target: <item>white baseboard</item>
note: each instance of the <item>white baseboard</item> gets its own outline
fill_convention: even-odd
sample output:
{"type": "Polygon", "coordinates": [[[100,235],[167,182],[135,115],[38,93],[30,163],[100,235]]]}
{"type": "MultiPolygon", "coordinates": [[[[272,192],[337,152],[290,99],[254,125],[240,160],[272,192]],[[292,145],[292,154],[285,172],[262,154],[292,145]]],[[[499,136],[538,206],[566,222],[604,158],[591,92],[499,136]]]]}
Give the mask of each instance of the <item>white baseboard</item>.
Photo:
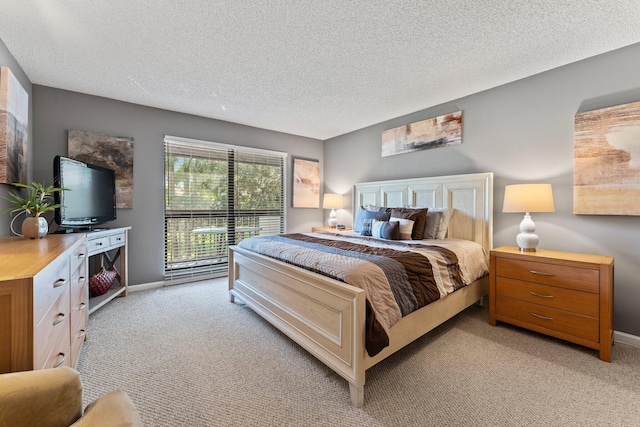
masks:
{"type": "Polygon", "coordinates": [[[635,347],[640,348],[640,337],[622,332],[616,331],[614,331],[614,341],[631,345],[635,347]]]}
{"type": "Polygon", "coordinates": [[[132,292],[148,290],[160,288],[166,286],[165,282],[163,281],[159,281],[157,282],[153,282],[144,284],[132,285],[128,286],[127,290],[129,291],[127,292],[132,292]]]}

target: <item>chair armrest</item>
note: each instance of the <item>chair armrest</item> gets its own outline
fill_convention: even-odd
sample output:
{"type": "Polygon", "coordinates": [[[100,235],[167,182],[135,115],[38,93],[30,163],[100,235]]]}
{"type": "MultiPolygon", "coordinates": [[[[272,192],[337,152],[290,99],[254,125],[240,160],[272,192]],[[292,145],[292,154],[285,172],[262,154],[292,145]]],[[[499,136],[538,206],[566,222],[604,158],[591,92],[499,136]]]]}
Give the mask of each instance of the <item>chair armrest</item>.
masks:
{"type": "Polygon", "coordinates": [[[85,410],[84,415],[71,427],[85,427],[108,426],[131,427],[143,427],[144,425],[134,404],[128,395],[123,390],[114,390],[102,396],[89,404],[85,410]]]}
{"type": "Polygon", "coordinates": [[[67,367],[9,373],[0,375],[0,427],[9,426],[13,427],[32,426],[57,427],[67,427],[78,419],[82,412],[82,385],[79,372],[67,367]]]}

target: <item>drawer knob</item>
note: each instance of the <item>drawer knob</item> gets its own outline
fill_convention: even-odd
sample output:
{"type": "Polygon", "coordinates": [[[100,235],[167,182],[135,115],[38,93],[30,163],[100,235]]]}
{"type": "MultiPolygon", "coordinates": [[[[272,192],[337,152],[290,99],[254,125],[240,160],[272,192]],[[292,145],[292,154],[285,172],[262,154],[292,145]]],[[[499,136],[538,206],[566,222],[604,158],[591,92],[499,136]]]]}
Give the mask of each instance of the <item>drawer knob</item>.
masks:
{"type": "Polygon", "coordinates": [[[553,321],[554,319],[555,318],[540,315],[532,312],[530,314],[535,317],[545,320],[549,320],[553,321]]]}
{"type": "Polygon", "coordinates": [[[86,308],[86,303],[82,302],[80,305],[78,310],[82,310],[86,308]]]}
{"type": "Polygon", "coordinates": [[[66,316],[66,314],[64,313],[59,313],[57,318],[53,323],[54,326],[60,323],[65,320],[66,316]]]}
{"type": "Polygon", "coordinates": [[[64,279],[57,279],[53,284],[53,288],[57,288],[65,285],[66,284],[66,280],[64,279]]]}
{"type": "Polygon", "coordinates": [[[55,363],[53,367],[56,368],[63,364],[67,357],[65,353],[59,353],[59,360],[55,363]]]}
{"type": "Polygon", "coordinates": [[[86,330],[82,329],[81,329],[77,337],[79,340],[79,338],[83,338],[86,334],[86,330]]]}
{"type": "Polygon", "coordinates": [[[537,297],[544,298],[553,298],[553,295],[544,295],[538,294],[532,291],[530,291],[530,294],[537,297]]]}
{"type": "Polygon", "coordinates": [[[84,253],[80,253],[79,255],[78,253],[78,258],[81,259],[85,257],[85,254],[84,253]]]}
{"type": "Polygon", "coordinates": [[[551,273],[542,272],[534,270],[530,270],[530,273],[538,275],[549,276],[555,276],[553,275],[555,274],[551,273]]]}

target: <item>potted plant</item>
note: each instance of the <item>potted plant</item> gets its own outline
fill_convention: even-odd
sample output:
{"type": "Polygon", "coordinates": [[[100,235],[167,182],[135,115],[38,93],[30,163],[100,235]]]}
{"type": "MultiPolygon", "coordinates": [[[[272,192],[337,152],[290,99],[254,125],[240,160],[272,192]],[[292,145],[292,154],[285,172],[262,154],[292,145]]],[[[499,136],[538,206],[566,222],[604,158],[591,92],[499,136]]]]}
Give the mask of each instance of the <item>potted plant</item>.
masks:
{"type": "Polygon", "coordinates": [[[23,222],[22,227],[22,235],[26,238],[41,238],[46,236],[48,232],[48,224],[47,219],[41,216],[43,213],[55,210],[60,204],[54,204],[54,193],[67,189],[44,185],[33,180],[32,184],[13,183],[14,186],[25,189],[26,193],[24,196],[18,193],[12,192],[5,197],[11,206],[3,210],[15,215],[11,223],[11,228],[13,232],[13,222],[18,215],[23,212],[28,215],[23,222]]]}

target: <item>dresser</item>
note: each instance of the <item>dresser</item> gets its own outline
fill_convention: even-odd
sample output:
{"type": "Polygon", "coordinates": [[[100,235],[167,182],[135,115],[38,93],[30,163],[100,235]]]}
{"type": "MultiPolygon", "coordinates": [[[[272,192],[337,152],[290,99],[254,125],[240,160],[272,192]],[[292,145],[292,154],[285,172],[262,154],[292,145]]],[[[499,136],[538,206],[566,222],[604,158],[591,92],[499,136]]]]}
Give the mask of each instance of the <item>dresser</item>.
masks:
{"type": "Polygon", "coordinates": [[[0,373],[65,366],[76,367],[86,333],[88,312],[87,260],[86,238],[84,234],[50,235],[41,239],[25,239],[21,237],[0,238],[0,373]]]}
{"type": "Polygon", "coordinates": [[[489,321],[494,327],[500,321],[528,329],[598,350],[601,360],[610,362],[613,339],[614,291],[614,258],[607,256],[540,250],[533,252],[520,252],[518,248],[505,246],[491,250],[490,257],[489,321]]]}

